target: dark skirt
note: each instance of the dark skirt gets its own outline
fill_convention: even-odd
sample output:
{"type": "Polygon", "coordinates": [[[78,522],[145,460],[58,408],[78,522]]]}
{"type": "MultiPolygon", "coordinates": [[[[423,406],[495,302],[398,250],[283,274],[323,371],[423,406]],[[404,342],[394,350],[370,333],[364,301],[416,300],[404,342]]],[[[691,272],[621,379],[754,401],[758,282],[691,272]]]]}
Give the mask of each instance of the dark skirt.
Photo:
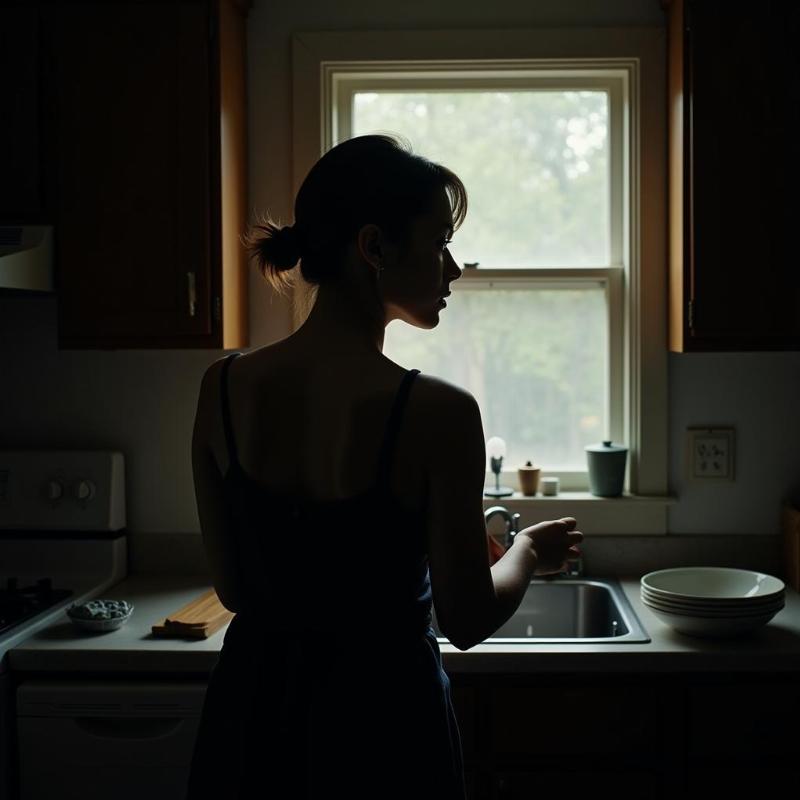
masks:
{"type": "Polygon", "coordinates": [[[226,633],[219,658],[211,674],[197,734],[185,800],[258,797],[286,800],[320,800],[339,793],[350,798],[414,798],[418,800],[465,800],[461,739],[450,693],[450,681],[442,667],[440,650],[433,629],[401,641],[377,646],[358,631],[298,636],[283,632],[266,633],[241,615],[235,615],[226,633]]]}

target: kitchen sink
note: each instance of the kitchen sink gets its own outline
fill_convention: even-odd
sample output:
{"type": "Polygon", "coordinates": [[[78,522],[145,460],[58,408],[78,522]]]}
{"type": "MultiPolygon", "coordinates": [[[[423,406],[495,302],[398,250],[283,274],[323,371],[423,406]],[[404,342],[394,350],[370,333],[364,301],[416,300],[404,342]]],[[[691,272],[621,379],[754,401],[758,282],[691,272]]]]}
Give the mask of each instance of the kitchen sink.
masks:
{"type": "MultiPolygon", "coordinates": [[[[511,644],[516,643],[567,643],[584,644],[593,643],[612,644],[645,643],[651,641],[635,614],[618,581],[614,579],[594,579],[557,576],[553,578],[541,577],[532,580],[517,611],[483,643],[511,644]]],[[[449,643],[438,628],[434,608],[432,625],[439,643],[449,643]]]]}

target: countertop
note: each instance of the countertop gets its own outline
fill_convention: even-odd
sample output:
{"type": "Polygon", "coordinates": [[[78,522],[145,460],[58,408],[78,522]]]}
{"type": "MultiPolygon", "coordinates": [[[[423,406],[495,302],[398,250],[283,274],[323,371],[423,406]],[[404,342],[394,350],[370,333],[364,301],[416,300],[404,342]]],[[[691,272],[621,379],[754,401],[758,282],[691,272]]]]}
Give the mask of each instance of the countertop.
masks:
{"type": "MultiPolygon", "coordinates": [[[[784,672],[800,670],[800,595],[787,586],[785,607],[764,627],[746,637],[726,640],[701,639],[680,634],[658,619],[642,604],[639,594],[639,577],[617,577],[635,613],[652,640],[644,644],[481,644],[463,653],[448,643],[439,644],[446,673],[638,673],[644,670],[663,672],[784,672]]],[[[135,574],[101,593],[102,598],[123,599],[136,605],[131,619],[118,630],[102,633],[87,633],[75,627],[64,614],[7,652],[10,670],[23,673],[144,673],[162,676],[177,673],[209,674],[218,657],[228,625],[204,640],[154,638],[150,626],[211,588],[206,577],[135,574]]]]}

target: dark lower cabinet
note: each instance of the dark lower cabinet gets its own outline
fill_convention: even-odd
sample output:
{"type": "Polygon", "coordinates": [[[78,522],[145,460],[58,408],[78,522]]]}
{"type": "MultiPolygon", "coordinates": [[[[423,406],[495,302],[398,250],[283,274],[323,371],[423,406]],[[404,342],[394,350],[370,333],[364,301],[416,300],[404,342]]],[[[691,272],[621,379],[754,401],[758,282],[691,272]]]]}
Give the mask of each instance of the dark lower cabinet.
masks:
{"type": "Polygon", "coordinates": [[[452,692],[461,731],[470,800],[530,800],[551,794],[562,800],[583,800],[590,795],[611,796],[622,800],[692,800],[720,795],[727,800],[763,796],[767,787],[800,786],[800,738],[794,725],[800,717],[800,677],[795,674],[718,674],[654,673],[622,676],[578,675],[451,675],[452,692]]]}
{"type": "Polygon", "coordinates": [[[707,800],[718,797],[724,800],[752,800],[763,798],[796,796],[800,785],[800,769],[778,764],[767,766],[760,764],[749,765],[727,760],[716,766],[706,764],[699,766],[690,765],[687,777],[687,790],[684,796],[687,800],[707,800]]]}
{"type": "Polygon", "coordinates": [[[655,800],[661,796],[658,776],[646,770],[618,769],[611,765],[606,769],[587,769],[566,764],[561,769],[543,768],[527,772],[503,771],[495,776],[491,799],[496,800],[532,800],[540,798],[547,794],[562,800],[586,800],[588,796],[612,797],[618,800],[655,800]]]}

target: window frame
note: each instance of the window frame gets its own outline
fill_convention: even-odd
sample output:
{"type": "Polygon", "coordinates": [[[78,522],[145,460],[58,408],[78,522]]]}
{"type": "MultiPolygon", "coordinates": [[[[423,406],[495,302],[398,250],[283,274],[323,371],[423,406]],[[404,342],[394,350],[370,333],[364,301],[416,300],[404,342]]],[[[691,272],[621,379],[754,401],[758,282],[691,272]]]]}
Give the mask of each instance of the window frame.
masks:
{"type": "MultiPolygon", "coordinates": [[[[618,94],[610,94],[609,162],[622,158],[621,185],[611,189],[610,264],[600,267],[577,267],[464,270],[458,290],[500,282],[506,287],[523,282],[600,281],[605,287],[609,313],[609,432],[615,442],[624,442],[629,448],[624,495],[620,498],[598,498],[589,494],[587,471],[545,473],[561,477],[561,493],[556,497],[522,498],[515,469],[504,469],[500,482],[515,489],[513,498],[485,498],[486,502],[545,512],[543,518],[555,516],[563,505],[563,513],[576,515],[575,502],[585,503],[583,531],[599,527],[610,533],[667,533],[667,506],[675,501],[667,493],[668,435],[666,304],[666,196],[665,33],[661,28],[577,29],[314,32],[299,32],[292,35],[293,143],[293,193],[297,192],[309,169],[341,136],[328,109],[343,105],[345,95],[355,86],[395,80],[398,73],[412,70],[420,84],[428,76],[498,76],[509,69],[535,71],[547,81],[572,76],[616,81],[618,94]],[[611,125],[612,113],[621,115],[622,125],[611,125]]],[[[309,309],[309,291],[304,298],[295,296],[294,323],[297,328],[309,309]]],[[[494,486],[494,474],[487,469],[487,486],[494,486]]]]}

